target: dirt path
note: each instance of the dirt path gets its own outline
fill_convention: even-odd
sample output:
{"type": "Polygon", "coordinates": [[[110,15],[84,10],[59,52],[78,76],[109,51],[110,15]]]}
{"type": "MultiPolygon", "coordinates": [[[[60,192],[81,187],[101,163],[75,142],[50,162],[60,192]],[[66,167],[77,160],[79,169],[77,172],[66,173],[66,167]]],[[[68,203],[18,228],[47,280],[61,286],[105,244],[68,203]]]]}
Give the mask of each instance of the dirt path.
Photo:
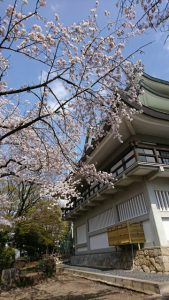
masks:
{"type": "MultiPolygon", "coordinates": [[[[149,297],[143,294],[134,292],[127,290],[110,286],[78,277],[63,274],[56,278],[49,279],[37,285],[32,287],[20,288],[14,289],[9,292],[1,292],[0,296],[0,300],[61,300],[87,300],[91,299],[106,300],[137,300],[150,299],[149,297]]],[[[155,299],[160,299],[159,297],[155,299]]]]}

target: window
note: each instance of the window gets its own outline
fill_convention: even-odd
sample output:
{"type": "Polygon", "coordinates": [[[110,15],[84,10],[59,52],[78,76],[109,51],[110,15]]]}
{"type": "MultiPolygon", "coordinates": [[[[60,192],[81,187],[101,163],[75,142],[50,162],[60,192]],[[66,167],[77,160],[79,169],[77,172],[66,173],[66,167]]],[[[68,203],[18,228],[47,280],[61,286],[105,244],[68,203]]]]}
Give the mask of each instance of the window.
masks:
{"type": "Polygon", "coordinates": [[[134,156],[133,158],[132,158],[127,162],[126,163],[126,170],[128,168],[135,163],[136,160],[134,156]]]}
{"type": "Polygon", "coordinates": [[[147,208],[145,202],[144,196],[143,193],[141,193],[131,198],[125,202],[118,204],[117,207],[119,218],[120,221],[125,221],[139,216],[143,215],[147,213],[147,208]]]}
{"type": "Polygon", "coordinates": [[[169,211],[169,191],[165,191],[155,190],[155,193],[157,201],[157,206],[160,211],[169,211]]]}
{"type": "Polygon", "coordinates": [[[104,212],[90,219],[89,220],[89,232],[92,232],[100,229],[105,228],[109,226],[114,224],[115,223],[114,216],[114,211],[112,207],[111,209],[107,210],[104,212]]]}
{"type": "Polygon", "coordinates": [[[160,163],[169,164],[169,151],[157,151],[159,157],[160,163]]]}
{"type": "Polygon", "coordinates": [[[149,149],[137,148],[137,152],[139,157],[139,161],[143,162],[154,163],[156,162],[153,150],[151,149],[149,149]]]}

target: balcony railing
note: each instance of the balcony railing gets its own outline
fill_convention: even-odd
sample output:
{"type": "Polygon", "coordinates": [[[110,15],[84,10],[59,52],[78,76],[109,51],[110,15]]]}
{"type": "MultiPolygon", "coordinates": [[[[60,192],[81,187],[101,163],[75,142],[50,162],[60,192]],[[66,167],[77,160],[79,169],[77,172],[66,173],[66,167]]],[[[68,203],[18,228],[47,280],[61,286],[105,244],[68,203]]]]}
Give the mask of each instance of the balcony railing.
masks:
{"type": "MultiPolygon", "coordinates": [[[[131,168],[139,163],[146,165],[169,165],[169,146],[164,147],[155,145],[141,144],[134,144],[124,152],[121,155],[109,168],[108,172],[112,173],[112,176],[116,181],[131,168]]],[[[65,216],[68,216],[72,211],[78,207],[88,199],[105,188],[106,188],[106,184],[102,183],[95,183],[88,187],[85,191],[81,193],[81,197],[77,198],[73,198],[67,205],[65,209],[65,216]]]]}

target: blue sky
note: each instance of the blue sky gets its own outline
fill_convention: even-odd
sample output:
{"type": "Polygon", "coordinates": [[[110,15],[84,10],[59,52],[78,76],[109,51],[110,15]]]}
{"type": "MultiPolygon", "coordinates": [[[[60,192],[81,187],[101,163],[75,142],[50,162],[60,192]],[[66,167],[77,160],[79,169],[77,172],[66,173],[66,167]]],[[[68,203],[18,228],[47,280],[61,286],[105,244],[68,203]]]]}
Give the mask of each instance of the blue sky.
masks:
{"type": "MultiPolygon", "coordinates": [[[[145,67],[145,72],[153,76],[158,77],[162,79],[169,80],[169,41],[165,45],[164,43],[166,35],[159,32],[155,32],[154,30],[150,30],[140,37],[133,39],[128,46],[128,52],[132,52],[141,46],[149,42],[152,42],[152,44],[144,48],[144,53],[141,55],[135,57],[135,59],[141,59],[145,67]]],[[[96,1],[92,0],[47,0],[47,6],[41,9],[42,14],[48,19],[51,20],[54,14],[59,14],[61,20],[65,25],[69,25],[74,22],[77,22],[87,17],[89,13],[90,8],[94,7],[96,1]]],[[[10,86],[16,87],[22,84],[30,83],[34,83],[38,81],[39,76],[43,70],[43,66],[37,66],[37,64],[32,63],[28,60],[23,62],[19,57],[15,56],[11,65],[11,69],[9,73],[8,78],[10,86]]],[[[114,0],[100,0],[100,6],[98,14],[98,20],[101,27],[106,20],[106,18],[103,13],[105,9],[110,10],[112,18],[114,14],[114,5],[113,7],[114,0]]],[[[6,2],[10,3],[13,2],[10,0],[6,0],[0,5],[4,6],[6,2]]],[[[31,5],[35,3],[35,0],[28,0],[31,5]]]]}
{"type": "MultiPolygon", "coordinates": [[[[135,60],[141,59],[145,67],[145,72],[152,76],[163,79],[169,81],[169,41],[165,45],[164,42],[167,34],[163,34],[159,31],[149,30],[143,35],[134,39],[130,43],[128,47],[128,52],[130,53],[149,42],[152,42],[152,44],[144,48],[144,53],[135,57],[135,60]]],[[[89,15],[89,11],[95,4],[95,0],[47,0],[47,6],[41,9],[42,14],[49,20],[51,20],[55,14],[59,14],[61,20],[65,25],[69,25],[75,22],[80,21],[84,19],[89,15]]],[[[44,66],[40,66],[36,63],[32,63],[28,60],[22,60],[19,55],[13,55],[11,61],[11,67],[7,79],[11,87],[18,87],[21,85],[38,83],[40,74],[44,72],[44,66]]],[[[113,5],[116,0],[100,0],[100,8],[98,14],[98,19],[101,27],[106,20],[106,18],[103,13],[105,9],[110,10],[111,14],[111,17],[113,17],[114,11],[113,12],[114,6],[113,5]]],[[[58,83],[53,83],[52,89],[55,93],[60,98],[64,97],[66,92],[62,84],[58,83]]],[[[5,0],[2,2],[0,1],[0,10],[8,3],[12,3],[12,0],[5,0]]],[[[35,0],[29,0],[29,2],[32,6],[35,2],[35,0]]],[[[29,97],[28,93],[26,97],[29,97]]]]}
{"type": "MultiPolygon", "coordinates": [[[[153,76],[158,77],[162,79],[169,80],[169,40],[166,44],[164,43],[166,35],[161,32],[153,30],[149,30],[142,36],[137,39],[133,40],[133,42],[130,46],[131,51],[151,41],[152,41],[152,44],[148,46],[144,49],[144,53],[140,56],[139,56],[144,64],[145,68],[145,72],[153,76]]],[[[81,20],[88,16],[88,13],[91,7],[93,7],[96,1],[90,0],[47,0],[48,5],[50,8],[46,14],[50,18],[51,12],[59,14],[62,21],[66,24],[71,24],[72,22],[76,22],[81,20]]],[[[100,24],[106,20],[103,14],[104,9],[110,10],[112,17],[114,8],[113,4],[114,0],[100,0],[100,15],[98,15],[100,24]]]]}

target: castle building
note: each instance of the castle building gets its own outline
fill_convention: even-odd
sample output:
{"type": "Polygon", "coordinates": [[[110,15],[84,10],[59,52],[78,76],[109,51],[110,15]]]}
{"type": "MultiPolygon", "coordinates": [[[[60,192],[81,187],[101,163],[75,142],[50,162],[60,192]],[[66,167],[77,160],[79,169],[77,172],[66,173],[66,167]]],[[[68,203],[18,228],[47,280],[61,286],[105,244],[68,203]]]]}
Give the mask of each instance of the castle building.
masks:
{"type": "Polygon", "coordinates": [[[144,89],[144,93],[141,97],[143,113],[136,114],[131,122],[127,120],[123,120],[120,130],[123,139],[123,143],[113,137],[111,129],[108,132],[95,148],[87,150],[87,163],[92,163],[96,164],[98,170],[109,170],[115,179],[114,189],[109,184],[97,183],[89,186],[82,192],[81,197],[68,203],[65,213],[65,218],[72,221],[74,226],[75,254],[72,258],[72,264],[103,268],[135,269],[147,272],[169,272],[169,82],[164,81],[144,74],[142,78],[141,83],[144,89]]]}

